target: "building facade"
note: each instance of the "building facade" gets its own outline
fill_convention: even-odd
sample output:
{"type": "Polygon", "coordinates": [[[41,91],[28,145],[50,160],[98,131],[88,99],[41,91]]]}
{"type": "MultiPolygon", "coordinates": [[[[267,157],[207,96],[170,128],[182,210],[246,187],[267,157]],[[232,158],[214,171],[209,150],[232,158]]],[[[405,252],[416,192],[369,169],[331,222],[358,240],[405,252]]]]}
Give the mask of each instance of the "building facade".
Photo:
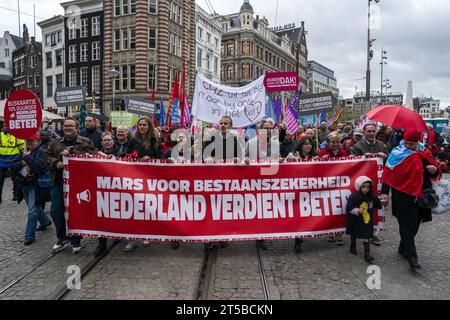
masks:
{"type": "Polygon", "coordinates": [[[39,22],[38,25],[41,29],[43,42],[42,44],[43,70],[42,74],[43,90],[43,108],[51,112],[56,112],[63,115],[65,114],[66,108],[62,108],[59,111],[54,100],[55,89],[65,87],[64,70],[65,66],[64,51],[65,53],[64,36],[64,16],[58,15],[46,20],[39,22]]]}
{"type": "Polygon", "coordinates": [[[418,97],[419,103],[419,113],[422,118],[434,118],[442,116],[442,114],[440,108],[440,100],[437,100],[432,98],[420,97],[419,99],[418,97]]]}
{"type": "Polygon", "coordinates": [[[364,114],[369,111],[373,108],[381,104],[381,99],[383,99],[383,105],[403,105],[403,93],[397,92],[383,93],[382,98],[380,94],[381,93],[373,91],[371,95],[371,102],[369,106],[366,102],[366,96],[365,92],[357,92],[352,98],[344,99],[343,102],[345,106],[346,111],[351,113],[358,117],[364,114]]]}
{"type": "Polygon", "coordinates": [[[238,13],[221,16],[220,20],[224,31],[222,39],[222,48],[221,79],[222,83],[231,86],[243,86],[253,81],[268,72],[295,71],[299,74],[303,90],[307,90],[307,63],[308,51],[306,41],[306,33],[303,20],[299,29],[293,24],[282,27],[270,28],[268,20],[264,17],[254,16],[254,12],[249,0],[245,0],[238,13]]]}
{"type": "Polygon", "coordinates": [[[128,96],[143,97],[150,100],[152,95],[152,90],[155,89],[157,101],[161,98],[167,102],[169,98],[172,82],[177,73],[180,80],[184,65],[186,72],[186,89],[189,95],[193,94],[195,75],[195,19],[195,0],[104,0],[104,66],[103,71],[104,93],[104,108],[107,113],[112,109],[116,110],[121,109],[121,102],[123,98],[128,96]]]}
{"type": "Polygon", "coordinates": [[[221,49],[221,41],[223,32],[222,27],[218,20],[219,16],[214,16],[208,13],[196,4],[196,56],[195,60],[196,68],[195,70],[216,83],[220,83],[221,49]]]}
{"type": "Polygon", "coordinates": [[[13,86],[13,74],[12,53],[17,49],[23,47],[23,39],[17,36],[10,34],[9,31],[5,31],[2,38],[0,36],[0,100],[6,99],[9,95],[12,90],[13,86]]]}
{"type": "Polygon", "coordinates": [[[20,89],[28,89],[34,92],[42,103],[42,47],[41,43],[36,41],[34,37],[29,38],[28,30],[25,24],[23,26],[23,46],[17,49],[12,53],[13,75],[13,91],[20,89]]]}
{"type": "Polygon", "coordinates": [[[320,64],[315,61],[308,61],[308,88],[310,93],[314,93],[331,92],[337,97],[339,97],[339,90],[337,87],[337,80],[335,76],[334,71],[320,64]]]}
{"type": "MultiPolygon", "coordinates": [[[[66,13],[71,6],[77,6],[79,9],[79,22],[71,24],[68,20],[73,18],[68,13],[64,18],[64,79],[66,87],[80,86],[84,86],[86,91],[86,105],[89,112],[97,113],[101,113],[103,85],[103,41],[104,37],[103,32],[103,0],[77,0],[73,1],[60,3],[66,13]]],[[[79,113],[79,105],[68,109],[68,114],[79,113]]]]}

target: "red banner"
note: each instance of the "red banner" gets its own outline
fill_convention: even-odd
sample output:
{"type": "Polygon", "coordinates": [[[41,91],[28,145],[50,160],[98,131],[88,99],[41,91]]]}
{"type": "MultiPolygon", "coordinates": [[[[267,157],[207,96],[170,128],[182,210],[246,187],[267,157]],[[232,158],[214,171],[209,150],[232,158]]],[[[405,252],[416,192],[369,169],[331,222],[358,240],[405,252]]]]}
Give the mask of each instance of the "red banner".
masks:
{"type": "Polygon", "coordinates": [[[9,96],[5,105],[4,116],[5,122],[12,135],[20,139],[29,139],[39,130],[42,119],[42,110],[40,101],[33,91],[23,89],[15,91],[9,96]]]}
{"type": "Polygon", "coordinates": [[[266,89],[266,92],[270,93],[275,92],[292,91],[296,91],[299,86],[300,79],[296,72],[270,72],[265,75],[264,81],[264,85],[266,89]]]}
{"type": "Polygon", "coordinates": [[[312,237],[345,231],[346,221],[345,207],[348,197],[354,190],[354,182],[357,177],[364,175],[377,182],[373,186],[378,190],[380,163],[378,159],[362,159],[310,162],[288,162],[267,170],[268,166],[260,164],[240,165],[222,164],[218,165],[153,163],[137,162],[125,159],[110,159],[88,156],[65,157],[65,199],[68,216],[67,225],[69,235],[104,236],[114,238],[132,239],[192,241],[218,241],[304,237],[312,237]]]}

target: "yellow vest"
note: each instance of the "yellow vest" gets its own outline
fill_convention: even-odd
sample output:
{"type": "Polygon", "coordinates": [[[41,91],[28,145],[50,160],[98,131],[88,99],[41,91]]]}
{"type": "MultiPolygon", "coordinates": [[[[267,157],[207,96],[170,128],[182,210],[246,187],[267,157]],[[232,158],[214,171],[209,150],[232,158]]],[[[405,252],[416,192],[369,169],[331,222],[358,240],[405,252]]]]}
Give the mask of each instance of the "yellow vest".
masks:
{"type": "Polygon", "coordinates": [[[24,149],[24,140],[18,139],[16,139],[13,135],[9,134],[4,134],[6,133],[2,132],[0,134],[0,156],[9,156],[16,155],[20,153],[20,151],[24,149]]]}

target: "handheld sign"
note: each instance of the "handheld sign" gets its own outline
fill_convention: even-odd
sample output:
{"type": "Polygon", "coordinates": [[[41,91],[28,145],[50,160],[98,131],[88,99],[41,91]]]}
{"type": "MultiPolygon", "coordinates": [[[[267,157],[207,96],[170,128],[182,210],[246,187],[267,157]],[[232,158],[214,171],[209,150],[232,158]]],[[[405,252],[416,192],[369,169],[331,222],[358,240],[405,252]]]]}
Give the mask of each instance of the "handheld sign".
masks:
{"type": "Polygon", "coordinates": [[[36,95],[31,90],[17,90],[10,95],[5,105],[4,116],[6,125],[12,135],[20,139],[29,139],[39,130],[42,119],[42,110],[40,102],[36,95]]]}
{"type": "Polygon", "coordinates": [[[268,93],[277,92],[294,91],[298,90],[300,79],[296,72],[270,72],[265,75],[264,81],[264,85],[268,93]]]}

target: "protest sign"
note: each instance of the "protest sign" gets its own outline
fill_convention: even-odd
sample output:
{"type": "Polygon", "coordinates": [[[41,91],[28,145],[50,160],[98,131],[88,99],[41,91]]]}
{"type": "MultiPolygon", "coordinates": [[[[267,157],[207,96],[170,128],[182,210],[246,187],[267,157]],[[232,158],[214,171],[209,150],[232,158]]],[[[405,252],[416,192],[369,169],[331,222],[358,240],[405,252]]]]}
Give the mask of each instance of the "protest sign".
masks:
{"type": "Polygon", "coordinates": [[[200,164],[188,164],[148,163],[135,159],[106,158],[98,156],[77,155],[63,159],[66,166],[64,179],[65,201],[68,217],[67,223],[69,235],[102,236],[136,240],[141,239],[167,241],[220,241],[285,238],[317,236],[346,231],[346,201],[354,189],[354,181],[360,176],[367,176],[374,181],[374,189],[378,189],[379,171],[382,166],[382,159],[350,159],[334,161],[304,162],[289,162],[280,165],[277,174],[270,176],[260,174],[263,164],[240,165],[218,164],[211,166],[200,164]]]}
{"type": "Polygon", "coordinates": [[[5,124],[12,135],[19,139],[28,139],[34,135],[39,130],[42,119],[42,108],[38,98],[31,90],[15,90],[8,98],[5,104],[4,115],[5,124]]]}
{"type": "Polygon", "coordinates": [[[266,91],[264,85],[264,76],[249,84],[243,87],[228,87],[214,83],[198,73],[196,77],[195,91],[194,93],[192,114],[200,120],[218,124],[221,117],[226,116],[230,116],[233,120],[233,127],[240,128],[254,124],[262,120],[265,115],[266,103],[265,105],[266,91]]]}
{"type": "Polygon", "coordinates": [[[82,105],[85,100],[85,92],[82,86],[73,86],[75,87],[56,88],[54,96],[54,100],[58,107],[64,107],[71,106],[82,105]]]}
{"type": "Polygon", "coordinates": [[[120,125],[127,126],[128,128],[132,128],[138,121],[139,119],[137,115],[130,113],[122,111],[112,111],[110,115],[110,118],[112,123],[112,127],[116,128],[120,125]]]}
{"type": "Polygon", "coordinates": [[[336,99],[331,92],[322,93],[307,95],[302,95],[298,100],[298,109],[299,115],[308,115],[315,114],[324,113],[332,111],[336,103],[336,99]]]}
{"type": "Polygon", "coordinates": [[[144,116],[152,117],[155,113],[155,105],[150,102],[150,101],[140,97],[127,97],[123,100],[125,100],[125,105],[127,112],[139,115],[144,116]]]}
{"type": "Polygon", "coordinates": [[[270,72],[265,75],[264,82],[265,88],[268,93],[276,92],[291,91],[296,91],[299,86],[300,79],[296,72],[270,72]]]}

